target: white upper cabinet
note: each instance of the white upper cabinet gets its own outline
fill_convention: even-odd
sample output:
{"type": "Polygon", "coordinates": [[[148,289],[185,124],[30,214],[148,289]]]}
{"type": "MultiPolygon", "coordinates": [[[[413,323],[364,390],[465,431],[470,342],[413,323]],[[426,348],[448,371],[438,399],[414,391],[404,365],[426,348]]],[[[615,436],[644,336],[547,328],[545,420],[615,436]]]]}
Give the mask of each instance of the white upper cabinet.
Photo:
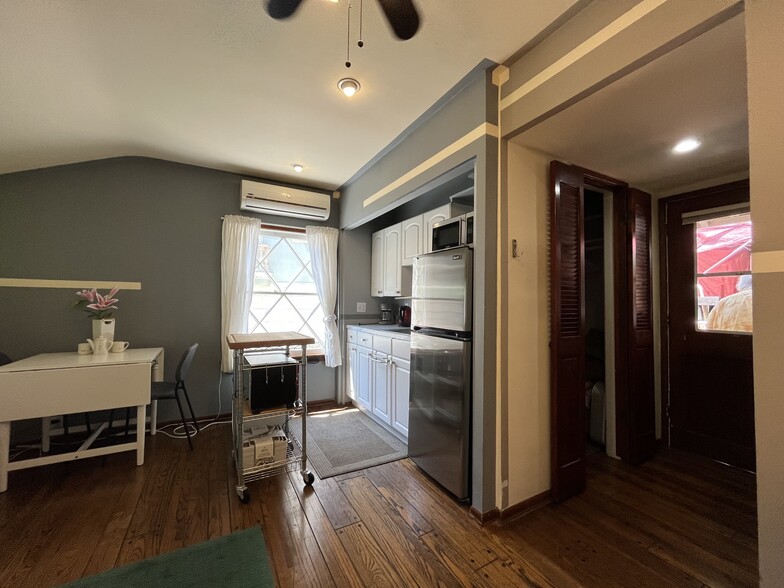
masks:
{"type": "Polygon", "coordinates": [[[402,271],[401,258],[401,248],[402,244],[401,231],[401,222],[385,229],[383,232],[384,238],[384,245],[383,296],[401,296],[402,271]]]}
{"type": "Polygon", "coordinates": [[[445,220],[449,218],[451,213],[450,205],[447,204],[428,212],[423,215],[424,237],[424,247],[423,252],[428,253],[432,252],[432,232],[434,224],[445,220]]]}
{"type": "Polygon", "coordinates": [[[402,234],[402,266],[408,266],[413,265],[413,260],[415,256],[424,252],[425,241],[424,236],[423,223],[424,215],[420,215],[403,222],[401,230],[402,234]]]}
{"type": "Polygon", "coordinates": [[[371,247],[371,296],[379,297],[384,295],[384,252],[384,230],[373,233],[371,247]]]}

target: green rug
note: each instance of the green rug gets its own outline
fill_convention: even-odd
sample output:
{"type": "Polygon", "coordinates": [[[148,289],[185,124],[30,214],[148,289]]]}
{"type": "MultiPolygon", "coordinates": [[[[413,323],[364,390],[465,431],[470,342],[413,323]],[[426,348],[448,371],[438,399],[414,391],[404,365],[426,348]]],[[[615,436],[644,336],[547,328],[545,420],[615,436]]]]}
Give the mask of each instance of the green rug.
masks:
{"type": "Polygon", "coordinates": [[[263,536],[258,526],[222,537],[134,563],[99,574],[78,580],[65,586],[78,588],[93,587],[153,587],[157,588],[170,587],[184,588],[189,587],[266,587],[275,585],[263,536]]]}

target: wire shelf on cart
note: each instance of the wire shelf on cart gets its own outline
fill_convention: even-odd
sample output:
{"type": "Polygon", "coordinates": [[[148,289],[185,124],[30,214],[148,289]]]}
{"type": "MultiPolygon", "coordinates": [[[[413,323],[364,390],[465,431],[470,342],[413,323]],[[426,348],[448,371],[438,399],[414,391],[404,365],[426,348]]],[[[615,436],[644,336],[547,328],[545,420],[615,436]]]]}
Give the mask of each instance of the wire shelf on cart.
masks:
{"type": "MultiPolygon", "coordinates": [[[[231,334],[227,336],[227,343],[234,353],[234,387],[232,409],[233,456],[238,476],[237,494],[244,503],[251,498],[246,483],[298,469],[307,485],[313,484],[314,476],[307,468],[307,393],[306,381],[307,345],[315,342],[314,338],[293,332],[278,332],[258,334],[231,334]],[[259,438],[252,428],[253,423],[260,425],[265,421],[274,422],[286,438],[286,457],[267,463],[246,465],[243,447],[246,441],[259,438]],[[269,378],[267,370],[280,368],[281,382],[285,379],[284,369],[296,369],[295,396],[290,399],[273,395],[272,402],[282,402],[277,406],[266,406],[263,402],[261,409],[254,410],[250,398],[250,383],[256,371],[259,378],[264,369],[265,380],[262,384],[253,386],[253,394],[263,394],[269,378]],[[296,416],[302,431],[299,439],[291,434],[290,423],[296,416]],[[291,347],[301,348],[300,359],[291,358],[291,347]]],[[[275,381],[269,388],[274,389],[275,381]]],[[[286,390],[291,387],[289,381],[286,390]]]]}

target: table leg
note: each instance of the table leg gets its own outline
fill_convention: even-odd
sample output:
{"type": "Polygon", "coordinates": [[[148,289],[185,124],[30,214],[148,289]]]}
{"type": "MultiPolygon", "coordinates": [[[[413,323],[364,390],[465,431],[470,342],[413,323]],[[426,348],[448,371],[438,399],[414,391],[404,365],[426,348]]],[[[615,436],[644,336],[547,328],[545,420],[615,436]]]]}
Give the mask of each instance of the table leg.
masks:
{"type": "Polygon", "coordinates": [[[42,435],[42,452],[47,454],[50,450],[50,439],[51,417],[46,416],[41,419],[42,435]]]}
{"type": "Polygon", "coordinates": [[[137,437],[137,466],[140,466],[144,464],[145,433],[146,406],[140,404],[137,408],[137,429],[136,433],[137,437]]]}
{"type": "Polygon", "coordinates": [[[0,493],[5,492],[7,489],[9,456],[10,450],[10,436],[11,422],[0,422],[0,493]]]}
{"type": "Polygon", "coordinates": [[[150,408],[151,418],[150,427],[151,435],[156,435],[157,429],[157,423],[158,401],[153,399],[151,402],[151,410],[150,408]]]}

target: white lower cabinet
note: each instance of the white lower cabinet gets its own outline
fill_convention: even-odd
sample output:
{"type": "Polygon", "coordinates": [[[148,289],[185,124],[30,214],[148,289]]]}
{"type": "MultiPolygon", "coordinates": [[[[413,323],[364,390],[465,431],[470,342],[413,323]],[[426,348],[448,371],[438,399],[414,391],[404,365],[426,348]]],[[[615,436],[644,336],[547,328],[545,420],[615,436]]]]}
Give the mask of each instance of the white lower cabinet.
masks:
{"type": "Polygon", "coordinates": [[[407,437],[408,433],[409,399],[410,375],[410,361],[392,357],[391,369],[392,389],[391,396],[394,400],[394,404],[392,408],[392,427],[407,437]]]}
{"type": "Polygon", "coordinates": [[[408,433],[408,418],[410,359],[408,341],[377,335],[368,335],[366,331],[359,331],[349,328],[347,393],[358,407],[368,413],[379,421],[406,437],[408,433]],[[362,345],[362,341],[372,344],[372,348],[362,345]]]}
{"type": "Polygon", "coordinates": [[[371,359],[373,372],[372,381],[372,410],[373,414],[386,424],[391,425],[390,394],[391,365],[389,356],[374,351],[371,359]]]}
{"type": "Polygon", "coordinates": [[[349,344],[348,349],[348,360],[347,364],[348,368],[348,376],[346,392],[349,397],[355,402],[357,399],[357,391],[358,375],[357,371],[359,366],[358,361],[358,347],[353,344],[349,344]]]}
{"type": "Polygon", "coordinates": [[[372,369],[373,362],[371,361],[372,353],[372,349],[359,346],[357,348],[357,360],[358,366],[356,371],[357,375],[356,390],[356,398],[355,400],[360,407],[371,410],[372,369]]]}

